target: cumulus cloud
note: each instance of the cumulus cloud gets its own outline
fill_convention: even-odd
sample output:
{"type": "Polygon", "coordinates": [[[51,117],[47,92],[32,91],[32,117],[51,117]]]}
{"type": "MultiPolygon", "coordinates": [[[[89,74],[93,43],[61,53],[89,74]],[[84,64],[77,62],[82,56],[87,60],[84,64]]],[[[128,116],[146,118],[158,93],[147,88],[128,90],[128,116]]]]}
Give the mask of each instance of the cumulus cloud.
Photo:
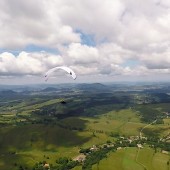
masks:
{"type": "Polygon", "coordinates": [[[146,2],[142,0],[135,1],[133,0],[88,0],[84,1],[76,0],[28,0],[30,1],[17,0],[13,1],[9,0],[0,0],[0,50],[5,48],[6,52],[0,54],[0,71],[1,75],[39,75],[49,68],[54,66],[63,65],[69,66],[81,75],[108,75],[112,76],[117,75],[151,75],[156,73],[165,74],[169,73],[170,57],[170,2],[167,0],[149,0],[146,2]],[[12,49],[19,51],[30,45],[49,48],[58,49],[58,54],[52,54],[39,52],[35,53],[29,52],[21,52],[16,56],[8,51],[12,49]],[[92,35],[94,40],[94,45],[92,46],[87,42],[83,45],[83,37],[81,33],[85,35],[92,35]],[[128,62],[130,60],[134,60],[138,63],[132,67],[128,62]]]}
{"type": "Polygon", "coordinates": [[[121,46],[138,50],[145,47],[146,45],[157,42],[162,43],[162,41],[169,40],[170,36],[169,30],[170,28],[170,19],[169,2],[161,0],[149,0],[145,2],[141,0],[137,1],[129,0],[126,1],[122,0],[108,0],[104,1],[100,0],[94,0],[92,1],[88,0],[84,1],[72,0],[69,1],[65,0],[54,0],[50,1],[44,0],[29,1],[15,0],[15,3],[8,0],[1,0],[0,9],[0,19],[1,35],[0,33],[1,41],[0,46],[6,48],[16,48],[25,46],[28,44],[33,44],[57,47],[62,44],[67,44],[81,41],[80,34],[75,31],[80,30],[85,33],[93,34],[96,42],[100,42],[104,40],[121,44],[121,46]]]}
{"type": "Polygon", "coordinates": [[[5,76],[16,75],[42,75],[48,69],[57,65],[62,65],[63,63],[63,59],[59,56],[49,54],[41,53],[33,53],[21,52],[18,56],[14,56],[13,54],[6,52],[1,54],[0,55],[0,71],[1,75],[7,75],[5,76]]]}
{"type": "Polygon", "coordinates": [[[40,46],[55,47],[61,44],[66,44],[72,42],[80,42],[80,38],[79,34],[73,31],[72,27],[67,24],[63,24],[59,16],[55,12],[57,9],[51,12],[50,5],[47,1],[39,0],[33,1],[35,0],[25,1],[19,0],[13,1],[7,0],[2,0],[0,3],[0,30],[1,28],[0,36],[1,40],[0,43],[0,47],[10,49],[22,48],[30,44],[35,44],[40,46]]]}
{"type": "Polygon", "coordinates": [[[106,63],[122,64],[124,62],[128,59],[133,58],[135,54],[134,55],[133,51],[128,50],[114,43],[103,43],[103,44],[98,46],[98,48],[100,56],[100,60],[101,64],[106,63]]]}
{"type": "Polygon", "coordinates": [[[170,68],[170,51],[166,51],[168,52],[157,53],[147,54],[141,56],[141,61],[144,62],[142,63],[148,67],[146,68],[153,69],[166,69],[170,68]]]}
{"type": "Polygon", "coordinates": [[[115,67],[122,64],[127,60],[133,58],[134,58],[134,56],[133,52],[123,48],[113,43],[104,43],[101,45],[94,47],[90,47],[86,45],[83,45],[79,43],[72,43],[67,47],[63,49],[62,50],[62,51],[64,55],[63,57],[65,62],[68,65],[74,66],[75,69],[79,70],[79,73],[86,74],[110,74],[115,71],[116,68],[120,71],[120,67],[115,67]],[[112,67],[115,66],[114,68],[112,67]]]}
{"type": "Polygon", "coordinates": [[[72,43],[74,44],[70,44],[67,50],[67,58],[71,60],[69,61],[72,62],[74,64],[79,64],[77,65],[83,64],[81,65],[88,64],[88,65],[91,64],[98,62],[99,62],[99,54],[98,49],[94,47],[90,47],[86,45],[82,45],[79,43],[72,43]]]}

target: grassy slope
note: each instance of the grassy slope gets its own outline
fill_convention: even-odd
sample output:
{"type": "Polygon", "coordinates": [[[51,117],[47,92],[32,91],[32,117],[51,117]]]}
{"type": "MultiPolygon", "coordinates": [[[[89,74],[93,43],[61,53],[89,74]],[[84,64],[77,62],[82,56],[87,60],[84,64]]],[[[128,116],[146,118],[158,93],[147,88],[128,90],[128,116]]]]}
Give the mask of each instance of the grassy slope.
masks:
{"type": "MultiPolygon", "coordinates": [[[[60,122],[64,124],[71,127],[76,127],[85,129],[85,131],[72,131],[55,126],[35,125],[27,125],[15,127],[3,128],[0,129],[0,135],[4,137],[0,139],[0,169],[6,170],[10,169],[14,170],[13,163],[17,162],[21,164],[33,165],[37,161],[47,160],[49,163],[54,163],[58,156],[66,156],[73,157],[78,154],[79,147],[89,147],[95,144],[102,144],[108,140],[112,140],[114,138],[108,137],[108,133],[113,132],[117,132],[123,135],[138,135],[141,127],[145,127],[145,124],[141,123],[139,118],[135,111],[128,109],[122,109],[124,110],[110,111],[107,113],[101,110],[103,114],[94,118],[66,118],[60,122]],[[16,155],[6,154],[10,151],[17,151],[16,155]],[[96,133],[96,130],[102,130],[104,133],[96,133]],[[49,156],[50,158],[48,161],[43,155],[49,156]],[[93,136],[93,131],[95,131],[95,136],[93,136]],[[31,138],[33,140],[31,143],[31,138]]],[[[128,167],[128,166],[132,168],[140,165],[133,165],[134,153],[130,150],[126,150],[128,151],[122,154],[120,150],[120,155],[123,154],[124,159],[122,164],[123,168],[128,167]],[[131,152],[131,158],[128,157],[131,152]]],[[[150,127],[151,132],[152,131],[158,128],[163,128],[158,134],[167,134],[169,130],[169,120],[165,119],[165,125],[154,125],[150,127]]],[[[43,105],[47,105],[59,102],[56,99],[36,105],[25,107],[25,109],[32,110],[42,107],[43,105]]],[[[121,166],[116,164],[116,162],[123,161],[119,159],[123,156],[119,156],[119,153],[112,153],[116,155],[115,156],[115,166],[121,166]]],[[[154,156],[152,161],[155,165],[157,164],[153,160],[157,158],[154,156]]],[[[6,119],[10,118],[10,115],[6,115],[6,119]]],[[[139,156],[139,159],[146,156],[139,156]]],[[[112,159],[111,162],[114,162],[112,159]]]]}
{"type": "Polygon", "coordinates": [[[170,165],[169,164],[169,169],[168,168],[167,162],[170,158],[170,156],[165,154],[160,153],[156,153],[153,158],[152,161],[152,166],[154,169],[155,170],[168,170],[170,169],[170,165]]]}
{"type": "MultiPolygon", "coordinates": [[[[140,165],[135,162],[136,150],[136,148],[128,148],[126,149],[121,150],[114,152],[116,153],[110,153],[112,154],[108,155],[108,158],[101,161],[100,161],[99,165],[99,169],[102,170],[106,169],[109,170],[138,170],[136,169],[140,170],[143,170],[140,165]]],[[[94,165],[93,168],[93,170],[97,170],[97,165],[94,165]]]]}
{"type": "Polygon", "coordinates": [[[111,170],[142,170],[144,169],[139,163],[143,164],[147,169],[148,170],[166,170],[168,169],[167,162],[169,160],[169,156],[161,153],[152,154],[155,152],[153,150],[149,148],[145,148],[141,150],[139,154],[136,163],[136,159],[137,149],[135,148],[126,148],[128,149],[124,149],[114,152],[116,153],[110,153],[108,156],[108,158],[101,161],[100,160],[99,166],[95,165],[93,166],[93,170],[106,170],[104,169],[111,170]]]}
{"type": "Polygon", "coordinates": [[[67,156],[72,157],[78,154],[78,146],[84,143],[90,139],[90,134],[86,137],[77,135],[76,132],[61,128],[57,126],[34,125],[24,125],[26,126],[22,126],[6,128],[0,130],[0,135],[4,137],[0,139],[0,154],[1,152],[0,159],[0,169],[9,169],[9,166],[12,166],[15,162],[20,163],[22,162],[31,165],[35,163],[35,161],[40,161],[44,160],[43,156],[45,155],[51,157],[48,161],[52,163],[55,162],[56,158],[62,156],[67,156]],[[18,153],[14,155],[9,154],[9,152],[13,152],[14,151],[18,153]],[[29,163],[26,162],[28,161],[29,163]]]}
{"type": "Polygon", "coordinates": [[[139,134],[139,130],[138,129],[143,126],[142,122],[141,124],[139,118],[133,110],[129,109],[125,109],[123,110],[118,111],[114,111],[108,112],[108,113],[98,117],[98,118],[93,119],[89,118],[85,118],[83,119],[88,120],[87,129],[98,130],[102,130],[105,132],[119,132],[120,134],[129,135],[129,133],[134,134],[132,135],[137,135],[139,134]],[[130,129],[134,131],[127,131],[127,128],[132,128],[130,129]]]}

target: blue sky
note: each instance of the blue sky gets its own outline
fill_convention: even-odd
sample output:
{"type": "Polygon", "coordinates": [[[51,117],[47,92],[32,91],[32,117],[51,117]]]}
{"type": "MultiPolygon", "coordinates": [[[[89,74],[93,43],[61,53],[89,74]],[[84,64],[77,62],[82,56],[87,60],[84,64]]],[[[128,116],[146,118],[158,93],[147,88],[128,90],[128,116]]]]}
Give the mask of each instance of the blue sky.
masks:
{"type": "Polygon", "coordinates": [[[6,49],[0,49],[0,53],[9,52],[16,56],[18,56],[21,51],[24,51],[30,53],[36,52],[40,52],[44,51],[48,53],[57,54],[59,54],[59,51],[57,49],[53,48],[46,47],[34,45],[32,44],[29,45],[24,48],[14,50],[6,49]]]}
{"type": "Polygon", "coordinates": [[[140,66],[140,62],[137,60],[133,59],[133,61],[131,58],[130,60],[126,60],[122,65],[124,67],[128,66],[133,68],[134,67],[138,66],[139,64],[140,66]]]}
{"type": "MultiPolygon", "coordinates": [[[[66,65],[73,69],[77,74],[78,78],[76,82],[120,81],[124,80],[131,81],[141,80],[145,81],[157,81],[161,80],[169,81],[170,66],[170,36],[169,32],[170,28],[170,2],[166,0],[149,0],[145,2],[141,0],[137,1],[125,0],[96,0],[76,1],[58,0],[54,1],[40,0],[33,0],[27,1],[19,0],[11,1],[1,0],[0,5],[0,30],[0,75],[1,83],[5,83],[9,84],[13,83],[17,84],[30,83],[44,83],[42,77],[48,69],[58,66],[66,65]]],[[[65,74],[57,73],[49,80],[49,83],[73,82],[65,74]]]]}

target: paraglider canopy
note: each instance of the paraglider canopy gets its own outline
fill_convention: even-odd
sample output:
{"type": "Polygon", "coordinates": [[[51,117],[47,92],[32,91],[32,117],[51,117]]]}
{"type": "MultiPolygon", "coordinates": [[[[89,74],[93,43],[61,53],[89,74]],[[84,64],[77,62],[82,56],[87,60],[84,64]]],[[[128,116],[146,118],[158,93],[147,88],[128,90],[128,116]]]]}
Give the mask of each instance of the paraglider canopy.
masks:
{"type": "Polygon", "coordinates": [[[66,71],[70,76],[71,74],[71,77],[75,80],[77,76],[76,75],[74,71],[68,67],[64,66],[59,66],[61,67],[55,67],[47,71],[45,75],[46,81],[47,81],[50,75],[57,70],[61,69],[62,70],[66,71]]]}

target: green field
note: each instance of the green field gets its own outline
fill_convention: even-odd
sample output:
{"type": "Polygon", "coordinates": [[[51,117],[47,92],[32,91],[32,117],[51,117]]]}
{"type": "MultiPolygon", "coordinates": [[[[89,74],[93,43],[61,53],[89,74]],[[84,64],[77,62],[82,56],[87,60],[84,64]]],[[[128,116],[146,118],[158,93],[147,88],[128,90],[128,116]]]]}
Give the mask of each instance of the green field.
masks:
{"type": "MultiPolygon", "coordinates": [[[[12,168],[18,170],[14,167],[14,163],[20,164],[30,168],[37,162],[44,160],[48,161],[48,163],[54,163],[56,159],[62,156],[67,156],[72,158],[78,155],[79,147],[90,147],[93,145],[105,143],[107,140],[114,141],[114,139],[108,135],[111,132],[117,132],[122,135],[138,135],[141,127],[145,126],[145,124],[139,122],[139,118],[133,110],[127,109],[128,110],[115,111],[109,112],[103,115],[99,116],[95,118],[87,118],[83,117],[75,118],[67,118],[60,121],[61,124],[67,127],[72,128],[82,128],[82,131],[72,130],[67,129],[60,127],[57,125],[26,125],[7,127],[0,129],[0,135],[4,137],[0,139],[1,146],[0,149],[1,154],[0,159],[0,169],[7,170],[12,168]],[[13,155],[8,153],[10,152],[17,152],[13,155]],[[49,157],[49,159],[45,158],[49,157]]],[[[107,166],[108,170],[113,168],[118,169],[142,169],[138,163],[134,161],[136,154],[136,149],[132,148],[127,148],[127,149],[119,151],[115,153],[111,153],[107,160],[102,160],[99,165],[100,169],[106,169],[103,167],[107,166]]],[[[162,165],[154,166],[157,162],[158,165],[157,159],[162,156],[168,159],[167,155],[160,154],[156,153],[152,159],[152,157],[146,160],[144,159],[147,152],[151,157],[153,154],[153,150],[145,149],[140,151],[138,158],[138,161],[146,166],[151,169],[156,169],[158,166],[167,167],[162,165]]],[[[162,126],[168,127],[165,125],[152,125],[149,129],[153,130],[162,126]]],[[[160,161],[160,165],[166,162],[164,158],[164,162],[160,161]]],[[[92,168],[95,169],[95,166],[92,168]]]]}
{"type": "Polygon", "coordinates": [[[0,139],[1,146],[0,148],[1,158],[0,169],[12,169],[14,163],[24,165],[31,168],[35,163],[36,162],[41,161],[45,159],[44,156],[51,158],[47,161],[50,163],[54,163],[57,158],[61,156],[66,156],[66,155],[70,157],[76,156],[78,152],[78,146],[87,141],[88,139],[89,138],[79,136],[75,133],[71,131],[61,128],[57,126],[33,125],[25,125],[25,126],[9,128],[1,129],[0,135],[4,137],[0,139]],[[15,152],[15,154],[11,154],[11,153],[15,152]]]}
{"type": "MultiPolygon", "coordinates": [[[[40,102],[37,97],[34,104],[30,104],[31,100],[19,102],[13,106],[2,106],[0,109],[1,114],[0,117],[0,137],[0,169],[5,170],[18,170],[20,165],[27,167],[28,170],[32,170],[33,165],[37,162],[46,161],[49,163],[54,164],[59,157],[68,157],[73,158],[79,155],[79,148],[87,148],[96,145],[102,145],[108,141],[115,142],[117,138],[110,134],[116,134],[127,137],[132,136],[139,136],[140,130],[148,124],[141,121],[141,117],[137,110],[127,107],[123,104],[118,104],[92,105],[84,109],[84,113],[79,113],[75,116],[66,115],[63,119],[59,119],[54,115],[43,115],[33,114],[32,111],[38,110],[44,107],[49,107],[54,106],[58,113],[62,113],[66,110],[72,109],[73,113],[77,108],[81,107],[83,102],[90,100],[86,98],[82,100],[77,98],[65,106],[60,104],[60,99],[48,99],[50,100],[40,102]],[[40,122],[34,122],[38,120],[40,122]]],[[[115,152],[110,152],[107,158],[100,161],[98,165],[93,165],[93,170],[101,169],[102,170],[142,170],[145,166],[147,170],[169,170],[167,164],[169,160],[169,156],[161,153],[154,153],[154,150],[147,147],[139,151],[135,147],[123,149],[115,152]]],[[[155,124],[150,126],[143,130],[143,135],[152,135],[160,137],[168,135],[170,131],[170,119],[164,118],[164,124],[155,124]]],[[[164,104],[148,104],[146,108],[153,108],[160,111],[169,109],[169,103],[164,104]]],[[[74,170],[80,170],[82,166],[74,167],[74,170]]],[[[141,112],[145,105],[140,106],[141,112]]],[[[71,100],[71,98],[67,98],[64,100],[71,100]]],[[[101,98],[99,101],[105,100],[101,98]]]]}
{"type": "Polygon", "coordinates": [[[138,154],[138,148],[128,148],[117,151],[115,153],[113,152],[109,154],[107,158],[100,161],[98,165],[94,165],[93,168],[93,170],[103,170],[107,169],[108,170],[144,170],[144,166],[147,170],[168,170],[169,167],[170,169],[170,165],[167,165],[167,161],[168,162],[170,158],[169,155],[164,154],[160,153],[154,153],[154,150],[151,149],[146,147],[146,148],[140,150],[138,154]]]}

